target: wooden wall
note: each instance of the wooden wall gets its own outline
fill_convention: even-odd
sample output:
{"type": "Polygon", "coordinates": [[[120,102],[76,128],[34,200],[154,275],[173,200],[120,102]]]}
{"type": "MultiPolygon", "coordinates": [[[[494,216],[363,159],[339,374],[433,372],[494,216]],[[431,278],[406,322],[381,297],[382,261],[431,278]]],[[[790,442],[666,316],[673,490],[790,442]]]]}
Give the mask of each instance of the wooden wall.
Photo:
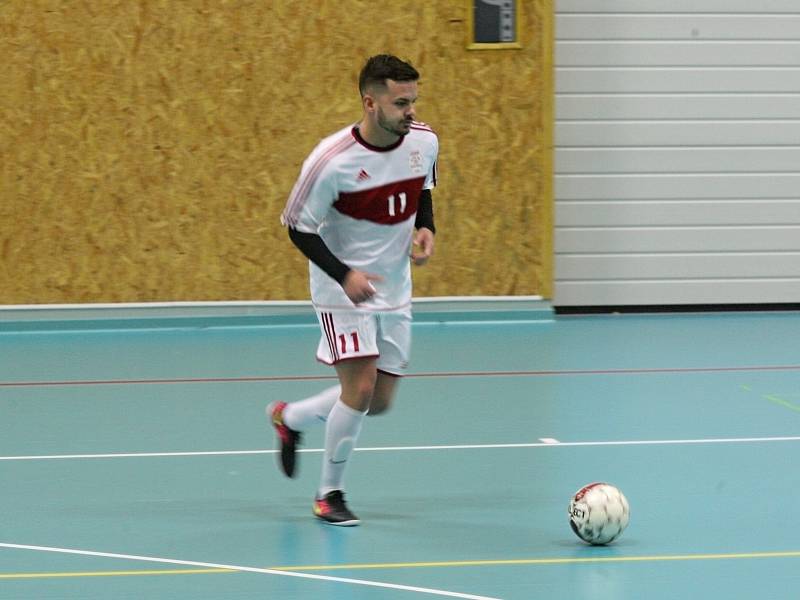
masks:
{"type": "Polygon", "coordinates": [[[431,264],[415,272],[415,296],[551,294],[551,129],[552,125],[551,0],[522,0],[522,50],[467,51],[468,1],[385,3],[361,0],[316,3],[287,0],[11,0],[0,4],[0,294],[0,304],[215,300],[301,299],[308,298],[306,261],[290,243],[278,217],[304,158],[320,138],[361,117],[356,76],[367,55],[389,51],[409,60],[422,72],[418,116],[440,133],[440,187],[434,192],[438,251],[431,264]]]}

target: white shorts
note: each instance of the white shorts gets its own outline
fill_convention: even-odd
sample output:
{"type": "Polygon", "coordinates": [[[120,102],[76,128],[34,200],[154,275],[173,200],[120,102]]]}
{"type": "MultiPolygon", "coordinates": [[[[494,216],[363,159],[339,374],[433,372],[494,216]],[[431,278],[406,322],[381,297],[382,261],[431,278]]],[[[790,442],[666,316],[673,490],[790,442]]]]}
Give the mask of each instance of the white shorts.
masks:
{"type": "Polygon", "coordinates": [[[377,370],[396,376],[402,376],[407,369],[411,345],[411,307],[400,311],[384,312],[344,311],[328,312],[317,309],[317,316],[322,330],[322,334],[316,355],[318,360],[330,366],[352,358],[377,357],[377,370]]]}

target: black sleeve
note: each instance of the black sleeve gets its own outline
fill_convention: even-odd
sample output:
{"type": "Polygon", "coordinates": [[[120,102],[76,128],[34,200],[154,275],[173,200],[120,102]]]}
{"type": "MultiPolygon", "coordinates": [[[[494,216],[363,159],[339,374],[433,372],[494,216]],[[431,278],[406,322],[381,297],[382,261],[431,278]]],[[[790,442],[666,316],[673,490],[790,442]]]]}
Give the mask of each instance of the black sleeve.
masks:
{"type": "Polygon", "coordinates": [[[432,198],[431,191],[427,189],[421,191],[419,199],[415,223],[415,228],[418,229],[425,227],[435,234],[436,230],[435,230],[433,213],[432,198]]]}
{"type": "Polygon", "coordinates": [[[341,285],[344,281],[347,274],[351,269],[337,258],[330,250],[322,239],[318,234],[301,232],[289,227],[289,237],[298,249],[310,260],[341,285]]]}

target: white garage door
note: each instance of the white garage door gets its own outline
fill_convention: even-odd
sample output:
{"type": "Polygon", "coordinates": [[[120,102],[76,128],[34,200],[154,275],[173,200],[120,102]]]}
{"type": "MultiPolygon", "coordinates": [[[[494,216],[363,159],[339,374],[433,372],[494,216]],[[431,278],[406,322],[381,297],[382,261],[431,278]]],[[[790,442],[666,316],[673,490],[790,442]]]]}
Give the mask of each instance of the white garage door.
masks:
{"type": "Polygon", "coordinates": [[[555,307],[594,306],[800,303],[800,0],[556,0],[555,307]]]}

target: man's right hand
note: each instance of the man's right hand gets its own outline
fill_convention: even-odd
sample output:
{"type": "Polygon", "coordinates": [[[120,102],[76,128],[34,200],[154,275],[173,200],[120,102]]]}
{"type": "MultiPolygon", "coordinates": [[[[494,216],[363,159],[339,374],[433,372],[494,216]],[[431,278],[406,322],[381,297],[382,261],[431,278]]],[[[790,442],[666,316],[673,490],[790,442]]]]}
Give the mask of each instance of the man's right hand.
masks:
{"type": "Polygon", "coordinates": [[[371,282],[374,281],[381,281],[383,278],[377,275],[351,269],[346,276],[342,286],[349,299],[355,304],[359,304],[368,300],[375,295],[376,291],[371,282]]]}

